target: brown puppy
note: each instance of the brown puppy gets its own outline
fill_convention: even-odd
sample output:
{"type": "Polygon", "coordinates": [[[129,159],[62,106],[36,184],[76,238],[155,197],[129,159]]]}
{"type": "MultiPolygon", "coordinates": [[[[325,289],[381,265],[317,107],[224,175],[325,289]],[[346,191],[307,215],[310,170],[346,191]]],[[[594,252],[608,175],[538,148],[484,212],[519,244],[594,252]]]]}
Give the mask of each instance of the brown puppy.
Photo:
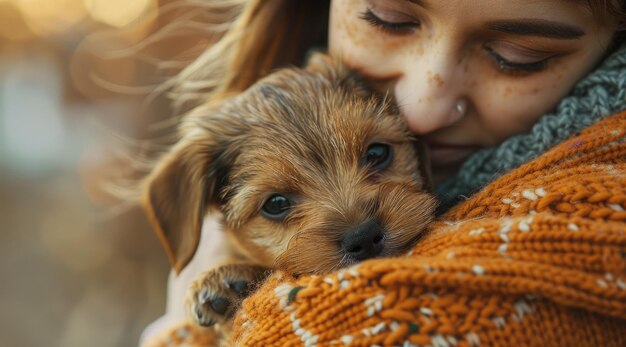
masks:
{"type": "Polygon", "coordinates": [[[207,326],[217,323],[227,327],[241,298],[265,275],[267,269],[283,269],[295,274],[324,273],[371,258],[390,256],[407,251],[420,237],[433,216],[435,201],[427,192],[427,177],[418,166],[427,164],[420,157],[416,139],[409,133],[394,104],[369,90],[357,75],[324,55],[316,54],[305,69],[283,69],[266,77],[241,94],[218,105],[199,107],[185,118],[180,128],[181,139],[159,163],[145,182],[145,205],[175,270],[180,271],[193,256],[198,244],[202,219],[211,207],[222,212],[223,228],[230,242],[231,262],[203,274],[189,289],[188,307],[191,315],[199,324],[207,326]]]}

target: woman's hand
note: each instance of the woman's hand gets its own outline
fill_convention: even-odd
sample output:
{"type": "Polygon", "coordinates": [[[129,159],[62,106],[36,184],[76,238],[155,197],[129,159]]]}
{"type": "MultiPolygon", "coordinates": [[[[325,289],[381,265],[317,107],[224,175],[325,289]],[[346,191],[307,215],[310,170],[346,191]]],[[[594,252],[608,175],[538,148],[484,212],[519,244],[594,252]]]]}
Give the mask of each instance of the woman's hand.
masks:
{"type": "Polygon", "coordinates": [[[180,274],[176,275],[173,271],[170,271],[167,287],[166,310],[164,314],[145,328],[140,339],[140,345],[142,345],[148,340],[168,330],[168,328],[181,323],[188,319],[185,311],[184,300],[190,283],[195,279],[203,272],[217,265],[225,257],[226,242],[216,215],[206,216],[202,229],[201,236],[198,248],[193,258],[180,274]]]}

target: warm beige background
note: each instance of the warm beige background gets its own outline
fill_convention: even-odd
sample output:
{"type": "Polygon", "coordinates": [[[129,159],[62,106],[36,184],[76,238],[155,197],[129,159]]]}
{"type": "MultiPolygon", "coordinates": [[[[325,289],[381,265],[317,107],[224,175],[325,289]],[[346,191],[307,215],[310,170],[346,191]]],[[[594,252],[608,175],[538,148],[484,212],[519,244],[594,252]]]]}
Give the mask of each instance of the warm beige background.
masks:
{"type": "Polygon", "coordinates": [[[182,67],[205,46],[211,34],[201,29],[205,14],[189,1],[125,0],[0,0],[0,346],[28,347],[33,346],[135,346],[142,328],[162,312],[167,269],[166,259],[140,208],[122,206],[102,189],[109,177],[129,168],[129,163],[117,157],[118,135],[136,138],[149,137],[148,125],[171,115],[164,97],[146,106],[146,93],[182,67]]]}

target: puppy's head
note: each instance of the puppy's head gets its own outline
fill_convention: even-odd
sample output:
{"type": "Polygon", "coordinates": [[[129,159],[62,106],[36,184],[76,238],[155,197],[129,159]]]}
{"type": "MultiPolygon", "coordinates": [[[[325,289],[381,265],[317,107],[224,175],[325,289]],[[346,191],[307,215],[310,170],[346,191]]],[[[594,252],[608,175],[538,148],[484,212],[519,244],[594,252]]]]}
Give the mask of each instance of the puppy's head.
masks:
{"type": "Polygon", "coordinates": [[[433,215],[435,200],[426,192],[427,182],[419,167],[418,146],[391,102],[373,93],[351,72],[326,56],[315,55],[305,70],[285,69],[268,76],[243,93],[216,106],[200,107],[187,116],[181,127],[182,138],[160,162],[145,183],[145,204],[174,268],[179,271],[189,262],[197,247],[202,219],[210,207],[218,208],[224,215],[223,226],[239,252],[261,265],[280,268],[296,273],[322,273],[370,258],[392,255],[405,250],[419,238],[433,215]]]}

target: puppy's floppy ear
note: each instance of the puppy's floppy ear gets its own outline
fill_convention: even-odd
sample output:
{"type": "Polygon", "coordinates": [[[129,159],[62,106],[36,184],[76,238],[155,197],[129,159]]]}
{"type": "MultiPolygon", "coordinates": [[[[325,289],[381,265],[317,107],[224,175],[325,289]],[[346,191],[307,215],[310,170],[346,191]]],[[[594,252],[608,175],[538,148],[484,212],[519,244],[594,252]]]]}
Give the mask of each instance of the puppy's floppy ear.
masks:
{"type": "Polygon", "coordinates": [[[215,158],[211,158],[211,151],[201,144],[183,139],[171,149],[167,155],[161,159],[155,168],[145,181],[143,202],[151,222],[165,249],[171,265],[178,274],[189,263],[196,251],[199,241],[202,223],[208,204],[217,200],[218,181],[223,173],[215,162],[215,158]]]}

